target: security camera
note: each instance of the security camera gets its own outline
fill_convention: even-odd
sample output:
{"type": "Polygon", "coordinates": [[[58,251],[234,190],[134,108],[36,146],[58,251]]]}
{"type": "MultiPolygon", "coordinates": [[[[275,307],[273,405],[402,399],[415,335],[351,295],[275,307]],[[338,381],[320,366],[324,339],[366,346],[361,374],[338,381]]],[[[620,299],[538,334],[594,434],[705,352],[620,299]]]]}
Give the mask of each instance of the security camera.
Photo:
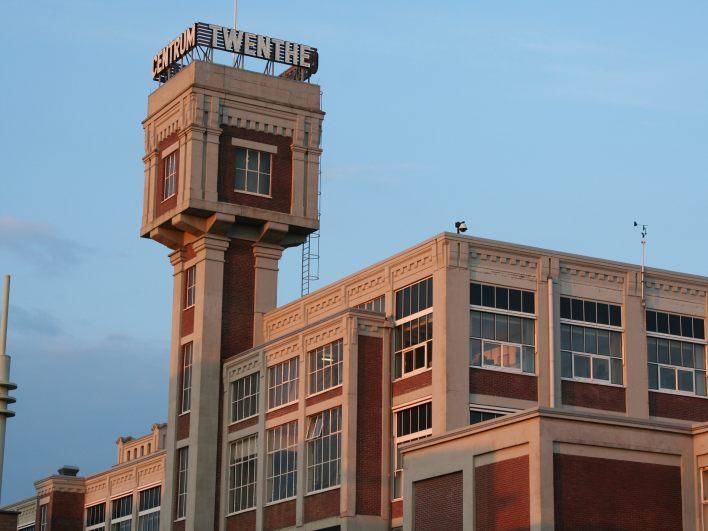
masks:
{"type": "Polygon", "coordinates": [[[457,221],[456,223],[455,221],[455,226],[457,233],[458,234],[463,233],[467,231],[467,226],[465,221],[457,221]]]}

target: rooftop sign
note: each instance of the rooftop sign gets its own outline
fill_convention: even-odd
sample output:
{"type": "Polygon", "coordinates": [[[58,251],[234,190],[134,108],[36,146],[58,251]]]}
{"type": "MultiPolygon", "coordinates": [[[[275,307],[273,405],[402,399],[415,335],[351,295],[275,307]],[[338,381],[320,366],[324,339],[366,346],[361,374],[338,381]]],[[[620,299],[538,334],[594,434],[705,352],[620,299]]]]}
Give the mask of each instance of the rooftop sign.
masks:
{"type": "Polygon", "coordinates": [[[211,24],[197,22],[161,50],[153,57],[152,66],[153,79],[157,81],[165,81],[181,69],[185,58],[191,61],[195,50],[203,49],[200,59],[211,60],[211,50],[215,49],[283,64],[303,70],[302,79],[307,79],[317,71],[318,65],[317,49],[306,45],[211,24]]]}

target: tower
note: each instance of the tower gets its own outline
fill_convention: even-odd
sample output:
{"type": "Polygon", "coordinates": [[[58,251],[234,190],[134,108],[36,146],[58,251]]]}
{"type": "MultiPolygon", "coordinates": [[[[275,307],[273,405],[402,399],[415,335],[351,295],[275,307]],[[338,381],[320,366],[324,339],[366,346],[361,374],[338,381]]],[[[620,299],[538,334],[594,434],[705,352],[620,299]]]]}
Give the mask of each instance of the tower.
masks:
{"type": "MultiPolygon", "coordinates": [[[[159,66],[172,61],[160,87],[149,95],[147,117],[143,122],[145,137],[144,203],[141,234],[168,247],[173,268],[173,293],[166,478],[162,506],[162,529],[204,530],[218,528],[219,503],[221,398],[224,391],[221,369],[223,362],[263,341],[262,315],[276,306],[278,262],[285,248],[300,245],[318,226],[318,183],[322,113],[319,86],[304,82],[298,71],[311,48],[298,46],[249,34],[237,38],[225,28],[218,47],[248,54],[246,50],[261,54],[262,39],[268,39],[268,51],[277,55],[297,64],[280,77],[212,63],[209,52],[185,66],[177,62],[191,45],[193,54],[201,44],[211,44],[199,32],[208,26],[195,24],[196,39],[186,32],[158,55],[159,66]]],[[[213,25],[215,47],[220,33],[213,25]]]]}

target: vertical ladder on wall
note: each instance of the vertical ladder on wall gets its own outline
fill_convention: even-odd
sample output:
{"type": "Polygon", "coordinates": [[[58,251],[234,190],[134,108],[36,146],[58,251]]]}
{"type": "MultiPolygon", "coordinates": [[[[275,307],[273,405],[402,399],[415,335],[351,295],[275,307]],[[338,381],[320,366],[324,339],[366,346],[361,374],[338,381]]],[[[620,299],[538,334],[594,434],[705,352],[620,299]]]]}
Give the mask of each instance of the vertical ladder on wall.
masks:
{"type": "MultiPolygon", "coordinates": [[[[308,235],[302,247],[302,263],[301,286],[301,296],[307,295],[310,291],[310,283],[319,279],[319,269],[320,249],[319,245],[320,239],[320,229],[308,235]]],[[[318,180],[318,224],[321,216],[320,203],[321,199],[322,173],[320,165],[318,180]]]]}

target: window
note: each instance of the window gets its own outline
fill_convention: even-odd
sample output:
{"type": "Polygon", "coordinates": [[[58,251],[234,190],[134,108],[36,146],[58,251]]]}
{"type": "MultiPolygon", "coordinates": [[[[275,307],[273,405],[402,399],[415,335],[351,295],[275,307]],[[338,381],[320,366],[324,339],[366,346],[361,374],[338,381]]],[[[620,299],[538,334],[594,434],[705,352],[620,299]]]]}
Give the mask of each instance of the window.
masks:
{"type": "Polygon", "coordinates": [[[654,333],[667,334],[702,340],[705,340],[704,321],[702,318],[698,318],[649,310],[646,310],[646,322],[647,332],[654,333]]]}
{"type": "Polygon", "coordinates": [[[397,291],[395,295],[396,307],[396,313],[395,317],[397,320],[417,313],[433,306],[433,287],[432,278],[428,278],[416,283],[408,286],[397,291]]]}
{"type": "Polygon", "coordinates": [[[138,492],[139,493],[138,531],[159,531],[159,522],[161,503],[161,487],[158,486],[138,492]]]}
{"type": "Polygon", "coordinates": [[[86,531],[90,531],[105,530],[105,510],[106,506],[105,503],[95,505],[91,506],[86,509],[86,531]]]}
{"type": "Polygon", "coordinates": [[[176,193],[177,156],[177,152],[174,152],[164,158],[163,193],[163,201],[175,195],[176,193]]]}
{"type": "Polygon", "coordinates": [[[243,148],[236,148],[235,179],[235,190],[262,195],[270,195],[271,161],[271,154],[269,153],[243,148]]]}
{"type": "Polygon", "coordinates": [[[45,505],[40,505],[39,509],[40,513],[39,517],[40,525],[40,531],[48,531],[48,504],[43,504],[45,505]]]}
{"type": "Polygon", "coordinates": [[[469,419],[470,424],[473,424],[500,417],[516,411],[510,409],[486,406],[481,406],[470,404],[469,419]]]}
{"type": "Polygon", "coordinates": [[[268,368],[268,406],[270,409],[296,401],[298,397],[298,380],[299,358],[295,357],[277,365],[272,366],[268,368]]]}
{"type": "Polygon", "coordinates": [[[131,531],[132,523],[132,506],[133,498],[131,494],[114,500],[111,503],[112,510],[111,525],[111,531],[131,531]]]}
{"type": "Polygon", "coordinates": [[[343,346],[343,340],[338,340],[308,353],[309,361],[309,394],[314,394],[339,385],[342,383],[343,346]]]}
{"type": "Polygon", "coordinates": [[[471,310],[470,315],[470,366],[491,369],[498,369],[535,374],[535,324],[533,319],[512,315],[471,310]]]}
{"type": "Polygon", "coordinates": [[[606,325],[618,327],[622,327],[621,311],[621,307],[617,305],[573,298],[565,297],[561,297],[560,300],[561,319],[584,322],[601,325],[606,325]]]}
{"type": "Polygon", "coordinates": [[[385,294],[378,297],[355,306],[354,308],[377,312],[380,313],[385,313],[385,294]]]}
{"type": "Polygon", "coordinates": [[[647,336],[647,352],[650,389],[702,396],[706,396],[706,378],[705,345],[693,342],[674,340],[659,337],[647,336]]]}
{"type": "Polygon", "coordinates": [[[394,380],[408,375],[428,369],[432,366],[433,326],[433,316],[431,312],[420,317],[414,318],[396,327],[394,333],[394,380]]]}
{"type": "Polygon", "coordinates": [[[237,380],[231,383],[231,422],[237,422],[255,416],[258,412],[259,390],[260,373],[254,373],[237,380]]]}
{"type": "Polygon", "coordinates": [[[177,461],[178,465],[177,470],[177,485],[176,508],[176,518],[178,519],[186,517],[187,490],[188,472],[188,455],[189,447],[184,447],[177,450],[177,461]]]}
{"type": "Polygon", "coordinates": [[[255,507],[256,501],[257,451],[257,434],[233,442],[230,446],[229,476],[228,493],[229,513],[234,513],[255,507]]]}
{"type": "Polygon", "coordinates": [[[186,271],[186,279],[185,302],[185,309],[189,308],[195,305],[196,287],[196,266],[191,266],[186,271]]]}
{"type": "Polygon", "coordinates": [[[307,446],[307,492],[313,492],[340,485],[341,447],[341,408],[327,410],[308,418],[308,425],[306,438],[307,446]]]}
{"type": "Polygon", "coordinates": [[[191,342],[183,345],[182,362],[182,385],[181,408],[181,413],[189,412],[191,407],[191,389],[192,369],[193,347],[193,343],[191,342]]]}
{"type": "Polygon", "coordinates": [[[402,460],[399,448],[401,444],[428,437],[432,434],[432,402],[428,402],[399,410],[395,412],[394,469],[394,499],[400,498],[402,494],[402,460]]]}
{"type": "Polygon", "coordinates": [[[535,314],[535,295],[533,291],[529,291],[502,287],[476,283],[470,283],[470,300],[472,306],[483,307],[531,314],[535,314]]]}
{"type": "Polygon", "coordinates": [[[266,478],[267,502],[271,502],[290,498],[296,496],[297,470],[297,420],[277,427],[267,431],[267,455],[266,478]]]}
{"type": "Polygon", "coordinates": [[[597,383],[609,383],[619,385],[623,383],[622,343],[621,332],[614,330],[561,323],[561,377],[566,379],[585,380],[597,383]]]}

